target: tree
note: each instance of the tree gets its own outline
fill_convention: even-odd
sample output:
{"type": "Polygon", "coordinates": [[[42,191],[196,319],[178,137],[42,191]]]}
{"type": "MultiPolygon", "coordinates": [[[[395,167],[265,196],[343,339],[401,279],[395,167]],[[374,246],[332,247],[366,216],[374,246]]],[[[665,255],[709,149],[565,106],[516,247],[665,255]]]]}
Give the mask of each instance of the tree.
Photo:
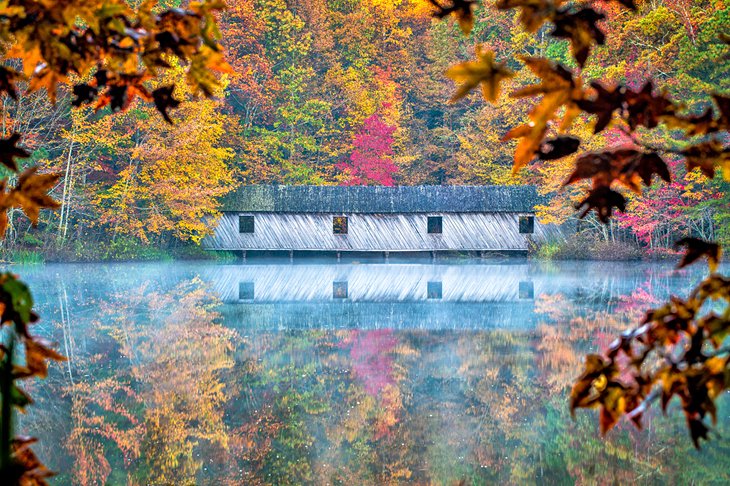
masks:
{"type": "MultiPolygon", "coordinates": [[[[17,84],[27,80],[29,93],[44,89],[53,105],[57,100],[59,88],[66,84],[72,86],[75,106],[94,104],[96,109],[108,107],[113,111],[125,110],[137,98],[154,103],[163,118],[171,123],[169,111],[181,103],[174,97],[175,85],[160,86],[151,91],[145,83],[165,72],[175,63],[184,66],[185,82],[194,94],[212,95],[220,83],[213,72],[229,70],[217,43],[218,34],[214,13],[222,7],[221,2],[193,3],[186,9],[161,9],[153,2],[147,2],[134,12],[123,0],[109,0],[100,8],[98,2],[90,0],[53,2],[49,3],[29,0],[11,0],[0,5],[0,38],[4,42],[3,60],[19,59],[20,66],[5,63],[0,69],[0,91],[13,98],[17,97],[17,84]]],[[[0,276],[0,325],[9,327],[0,349],[1,368],[0,373],[0,476],[12,484],[46,484],[45,479],[51,474],[30,450],[33,438],[14,438],[12,430],[13,408],[23,408],[32,401],[17,385],[18,380],[47,376],[47,360],[64,360],[46,341],[31,334],[29,326],[39,318],[32,312],[33,302],[29,289],[10,273],[0,276]],[[24,349],[22,365],[17,360],[15,347],[22,345],[24,349]]],[[[8,210],[20,207],[33,223],[37,223],[40,210],[60,206],[47,193],[60,180],[60,174],[40,174],[34,166],[19,174],[15,186],[7,192],[7,178],[3,179],[0,194],[0,234],[4,235],[8,226],[8,210]]],[[[21,135],[17,132],[0,140],[0,162],[13,172],[18,173],[16,159],[28,158],[31,154],[19,146],[21,135]]]]}
{"type": "Polygon", "coordinates": [[[171,73],[171,79],[177,80],[177,97],[186,101],[177,111],[178,122],[172,125],[155,116],[151,108],[141,108],[117,120],[135,133],[134,142],[128,149],[116,151],[126,156],[121,169],[111,185],[104,184],[95,190],[94,204],[98,209],[97,225],[106,225],[113,236],[128,235],[147,243],[152,239],[198,242],[212,231],[212,226],[219,216],[218,199],[233,189],[233,171],[229,164],[234,151],[219,145],[227,127],[236,120],[218,110],[219,102],[207,99],[193,99],[180,82],[182,75],[180,71],[171,73]]]}
{"type": "Polygon", "coordinates": [[[374,114],[364,120],[362,130],[354,136],[354,150],[349,159],[349,163],[343,162],[337,166],[343,173],[343,184],[348,185],[375,185],[392,186],[394,182],[393,176],[398,169],[391,159],[393,152],[393,134],[396,128],[383,122],[377,114],[374,114]]]}
{"type": "MultiPolygon", "coordinates": [[[[600,222],[608,223],[616,210],[625,212],[626,200],[619,187],[641,194],[643,186],[650,186],[655,175],[668,183],[673,179],[665,154],[682,155],[688,172],[697,169],[711,179],[717,170],[730,181],[730,150],[727,146],[727,135],[730,130],[730,98],[717,93],[712,95],[717,111],[708,106],[703,113],[687,113],[664,92],[657,93],[651,79],[638,85],[583,81],[590,73],[589,59],[594,49],[606,42],[606,35],[599,23],[607,17],[591,2],[566,3],[562,0],[545,0],[538,10],[530,0],[497,0],[497,9],[519,11],[521,25],[530,33],[539,32],[543,25],[552,25],[550,36],[568,40],[574,61],[581,70],[575,70],[541,56],[522,56],[521,60],[538,78],[539,82],[512,92],[511,97],[519,98],[542,97],[529,113],[529,123],[511,129],[503,138],[519,140],[514,155],[514,172],[519,171],[533,160],[552,161],[577,153],[582,140],[568,132],[582,113],[595,116],[594,134],[602,132],[612,123],[630,139],[630,143],[578,155],[564,186],[587,180],[592,184],[576,206],[582,218],[594,210],[600,222]],[[643,135],[664,127],[680,131],[685,135],[679,145],[658,146],[643,135]]],[[[574,385],[571,395],[571,408],[600,407],[601,432],[606,433],[625,413],[640,428],[642,416],[653,401],[661,396],[663,409],[675,395],[680,397],[693,443],[699,448],[699,439],[707,439],[709,430],[704,420],[707,415],[716,418],[715,398],[730,385],[730,350],[723,345],[730,328],[730,279],[714,273],[696,287],[686,300],[675,297],[667,305],[648,311],[640,326],[621,335],[603,356],[588,355],[584,372],[574,385]],[[705,310],[709,301],[716,302],[718,312],[705,310]]],[[[453,100],[465,97],[471,89],[481,86],[486,101],[495,101],[502,82],[515,74],[502,62],[496,62],[494,53],[478,46],[475,61],[464,62],[449,69],[446,74],[460,84],[453,100]]],[[[716,270],[720,255],[719,245],[689,235],[677,243],[687,248],[680,268],[706,256],[712,273],[716,270]]],[[[434,17],[455,16],[462,26],[471,25],[473,1],[454,0],[445,6],[434,1],[434,17]]],[[[608,3],[631,10],[637,9],[634,0],[617,0],[608,3]]],[[[720,38],[726,57],[728,40],[726,36],[720,38]]]]}

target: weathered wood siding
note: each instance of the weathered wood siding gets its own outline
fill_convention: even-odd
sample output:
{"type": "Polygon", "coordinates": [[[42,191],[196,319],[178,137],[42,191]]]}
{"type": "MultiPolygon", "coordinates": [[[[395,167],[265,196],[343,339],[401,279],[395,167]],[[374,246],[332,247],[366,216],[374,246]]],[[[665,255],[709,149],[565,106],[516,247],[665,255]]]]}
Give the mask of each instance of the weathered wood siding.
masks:
{"type": "Polygon", "coordinates": [[[434,214],[443,218],[443,234],[427,234],[427,214],[345,214],[348,218],[348,235],[333,235],[332,218],[338,214],[255,213],[255,232],[251,234],[239,234],[239,216],[246,213],[225,212],[213,235],[204,239],[202,244],[207,249],[230,250],[308,250],[331,251],[412,251],[447,250],[476,251],[501,250],[527,250],[529,238],[543,240],[560,236],[558,227],[541,225],[535,220],[534,234],[519,234],[519,213],[462,213],[434,214]]]}

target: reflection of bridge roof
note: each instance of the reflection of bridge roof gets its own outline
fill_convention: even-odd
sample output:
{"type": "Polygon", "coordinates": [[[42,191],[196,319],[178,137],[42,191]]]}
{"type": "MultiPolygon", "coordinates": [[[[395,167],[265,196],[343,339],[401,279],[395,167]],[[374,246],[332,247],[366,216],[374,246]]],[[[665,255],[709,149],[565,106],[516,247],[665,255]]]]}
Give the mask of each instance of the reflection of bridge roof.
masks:
{"type": "Polygon", "coordinates": [[[399,186],[395,187],[369,186],[243,186],[223,200],[222,210],[238,212],[338,213],[367,213],[372,214],[399,213],[532,212],[535,205],[543,202],[534,186],[399,186]]]}
{"type": "Polygon", "coordinates": [[[346,286],[347,302],[414,302],[432,300],[451,302],[514,302],[532,298],[532,284],[528,276],[528,265],[389,265],[385,264],[351,265],[305,265],[251,265],[221,266],[210,268],[207,274],[217,293],[224,302],[233,303],[243,300],[251,300],[256,303],[273,302],[330,302],[337,299],[333,296],[335,283],[346,286]],[[429,285],[440,294],[429,298],[429,285]],[[253,298],[249,295],[242,297],[241,292],[253,293],[253,298]]]}

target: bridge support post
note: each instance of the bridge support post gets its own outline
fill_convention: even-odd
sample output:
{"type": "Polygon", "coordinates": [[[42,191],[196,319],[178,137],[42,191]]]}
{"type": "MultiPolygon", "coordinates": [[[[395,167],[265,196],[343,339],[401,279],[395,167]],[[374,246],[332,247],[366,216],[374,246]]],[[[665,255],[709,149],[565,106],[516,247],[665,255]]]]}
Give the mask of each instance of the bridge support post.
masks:
{"type": "Polygon", "coordinates": [[[389,262],[389,253],[390,252],[386,251],[384,253],[384,258],[386,263],[389,262]]]}
{"type": "Polygon", "coordinates": [[[339,252],[336,252],[337,262],[340,263],[341,261],[341,252],[337,251],[339,252]]]}
{"type": "Polygon", "coordinates": [[[293,263],[294,256],[294,252],[295,251],[291,250],[289,252],[289,257],[290,263],[293,263]]]}
{"type": "Polygon", "coordinates": [[[247,259],[247,254],[246,250],[243,250],[242,253],[242,262],[245,263],[246,263],[247,259]]]}
{"type": "Polygon", "coordinates": [[[437,258],[437,254],[436,251],[431,251],[432,262],[435,262],[437,258]]]}

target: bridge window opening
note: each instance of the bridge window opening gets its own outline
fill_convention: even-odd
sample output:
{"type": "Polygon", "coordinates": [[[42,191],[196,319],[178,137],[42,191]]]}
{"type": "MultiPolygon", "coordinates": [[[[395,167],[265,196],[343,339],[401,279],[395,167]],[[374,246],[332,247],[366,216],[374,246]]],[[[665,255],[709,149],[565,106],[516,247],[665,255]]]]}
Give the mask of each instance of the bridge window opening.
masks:
{"type": "Polygon", "coordinates": [[[524,234],[530,234],[534,233],[534,216],[519,216],[519,233],[524,234]]]}
{"type": "Polygon", "coordinates": [[[519,299],[534,299],[534,286],[533,282],[529,281],[520,281],[519,284],[519,292],[518,290],[519,299]]]}
{"type": "Polygon", "coordinates": [[[254,282],[239,282],[239,300],[254,300],[254,282]]]}
{"type": "Polygon", "coordinates": [[[442,216],[428,216],[427,219],[427,234],[442,234],[442,216]]]}
{"type": "Polygon", "coordinates": [[[442,282],[438,281],[433,282],[427,282],[427,299],[442,299],[442,282]]]}
{"type": "Polygon", "coordinates": [[[337,281],[333,283],[333,299],[348,299],[348,281],[337,281]]]}
{"type": "Polygon", "coordinates": [[[250,215],[240,215],[239,218],[239,233],[252,234],[255,228],[254,216],[250,215]]]}
{"type": "Polygon", "coordinates": [[[334,216],[333,219],[333,234],[337,234],[344,235],[348,234],[348,217],[344,216],[334,216]]]}

